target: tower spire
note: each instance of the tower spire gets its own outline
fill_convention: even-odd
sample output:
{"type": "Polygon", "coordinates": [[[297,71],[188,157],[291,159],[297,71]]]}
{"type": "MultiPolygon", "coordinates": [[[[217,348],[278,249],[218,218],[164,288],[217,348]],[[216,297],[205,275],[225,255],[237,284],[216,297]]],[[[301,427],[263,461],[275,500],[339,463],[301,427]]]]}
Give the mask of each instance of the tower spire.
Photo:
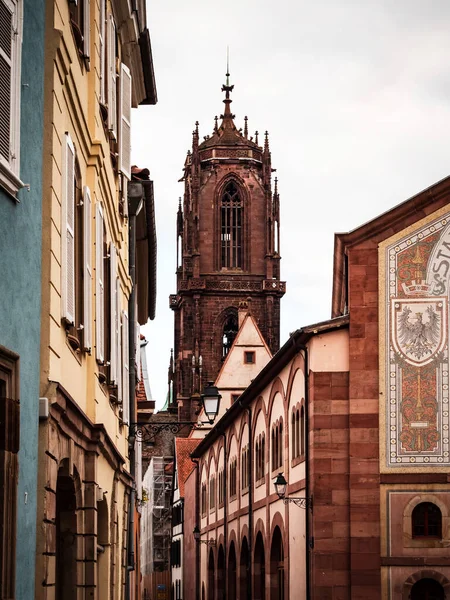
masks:
{"type": "Polygon", "coordinates": [[[225,93],[225,99],[223,100],[225,107],[224,113],[221,117],[222,121],[222,128],[234,128],[233,120],[235,116],[231,112],[230,105],[232,101],[230,97],[230,91],[231,93],[235,85],[230,85],[229,60],[229,49],[227,46],[227,62],[226,83],[222,87],[222,89],[225,93]]]}

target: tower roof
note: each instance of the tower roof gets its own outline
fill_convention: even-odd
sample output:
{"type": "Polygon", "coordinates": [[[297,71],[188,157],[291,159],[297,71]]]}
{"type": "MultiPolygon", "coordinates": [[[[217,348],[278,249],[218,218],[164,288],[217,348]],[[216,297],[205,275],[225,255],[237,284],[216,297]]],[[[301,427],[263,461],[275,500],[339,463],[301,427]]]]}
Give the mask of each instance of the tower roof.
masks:
{"type": "Polygon", "coordinates": [[[232,100],[230,95],[234,88],[234,85],[230,85],[230,75],[227,70],[226,77],[226,82],[222,87],[222,91],[225,92],[225,97],[223,100],[225,107],[223,114],[220,115],[221,123],[219,127],[217,124],[218,118],[215,116],[215,124],[213,134],[205,139],[199,146],[199,151],[209,148],[219,146],[242,146],[256,150],[262,151],[262,147],[258,145],[258,131],[255,135],[255,142],[252,138],[248,139],[248,134],[247,117],[245,117],[245,124],[244,131],[237,128],[234,122],[235,115],[231,111],[231,106],[232,100]]]}

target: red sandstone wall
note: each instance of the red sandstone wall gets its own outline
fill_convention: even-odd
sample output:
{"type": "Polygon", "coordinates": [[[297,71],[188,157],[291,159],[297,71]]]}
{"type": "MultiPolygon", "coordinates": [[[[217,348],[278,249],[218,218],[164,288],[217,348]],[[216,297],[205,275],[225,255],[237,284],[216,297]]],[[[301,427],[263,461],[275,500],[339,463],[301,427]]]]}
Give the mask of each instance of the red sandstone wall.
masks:
{"type": "Polygon", "coordinates": [[[348,250],[349,278],[350,343],[349,414],[349,474],[350,494],[349,498],[350,520],[350,545],[351,599],[356,600],[379,600],[381,596],[380,556],[379,425],[378,313],[378,253],[376,241],[363,242],[348,250]]]}
{"type": "Polygon", "coordinates": [[[185,496],[183,529],[184,533],[183,538],[183,559],[184,563],[183,572],[183,597],[187,600],[195,600],[196,596],[197,579],[196,558],[197,547],[192,533],[196,524],[196,490],[195,486],[196,480],[196,468],[187,479],[185,483],[185,496]]]}

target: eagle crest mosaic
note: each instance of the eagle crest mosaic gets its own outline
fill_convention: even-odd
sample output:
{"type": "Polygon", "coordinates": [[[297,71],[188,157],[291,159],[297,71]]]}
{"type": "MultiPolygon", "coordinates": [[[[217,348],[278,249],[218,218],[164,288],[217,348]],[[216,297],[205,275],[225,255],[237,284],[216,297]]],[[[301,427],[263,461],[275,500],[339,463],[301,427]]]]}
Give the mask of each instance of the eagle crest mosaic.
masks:
{"type": "Polygon", "coordinates": [[[386,247],[386,328],[385,332],[386,348],[386,423],[387,427],[386,444],[387,466],[449,466],[449,357],[448,353],[449,323],[448,319],[450,284],[450,215],[429,224],[393,244],[386,247]]]}

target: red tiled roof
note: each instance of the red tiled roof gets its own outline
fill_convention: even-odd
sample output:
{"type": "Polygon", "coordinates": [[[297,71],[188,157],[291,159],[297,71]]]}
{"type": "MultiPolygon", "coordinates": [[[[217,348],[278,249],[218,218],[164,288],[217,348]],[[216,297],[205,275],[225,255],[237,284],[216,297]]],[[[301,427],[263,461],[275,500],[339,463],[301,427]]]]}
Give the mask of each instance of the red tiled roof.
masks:
{"type": "Polygon", "coordinates": [[[175,438],[175,444],[176,460],[178,476],[178,484],[181,498],[184,498],[184,488],[185,482],[195,466],[190,457],[190,456],[202,439],[182,438],[175,438]]]}

